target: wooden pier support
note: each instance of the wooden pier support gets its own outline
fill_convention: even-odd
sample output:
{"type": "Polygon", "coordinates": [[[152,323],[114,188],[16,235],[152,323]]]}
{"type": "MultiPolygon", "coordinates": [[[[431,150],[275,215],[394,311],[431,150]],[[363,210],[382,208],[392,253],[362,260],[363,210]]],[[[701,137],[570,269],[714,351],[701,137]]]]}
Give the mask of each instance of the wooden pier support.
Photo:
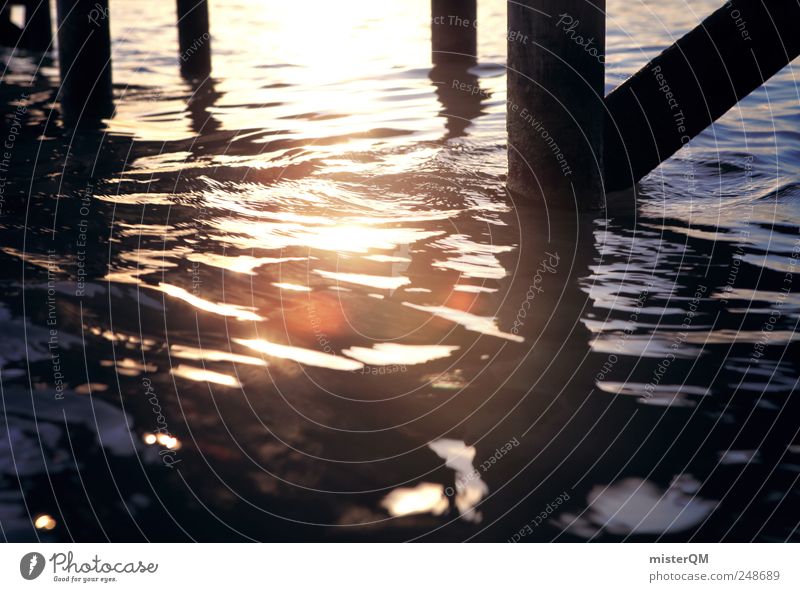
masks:
{"type": "Polygon", "coordinates": [[[522,197],[543,196],[549,203],[572,206],[585,210],[602,208],[604,203],[602,156],[603,152],[605,20],[605,0],[520,0],[508,3],[508,94],[507,113],[509,173],[508,190],[522,197]]]}
{"type": "Polygon", "coordinates": [[[25,26],[21,34],[19,45],[24,48],[39,51],[44,51],[51,47],[52,43],[52,23],[49,0],[27,0],[24,2],[25,10],[25,26]]]}
{"type": "Polygon", "coordinates": [[[800,4],[795,0],[764,2],[760,0],[733,0],[724,5],[609,95],[606,100],[605,175],[607,191],[631,186],[656,167],[800,54],[800,4]]]}
{"type": "Polygon", "coordinates": [[[179,41],[179,57],[181,73],[185,78],[192,80],[205,79],[211,73],[211,46],[209,13],[207,0],[177,0],[178,33],[179,41]]]}
{"type": "Polygon", "coordinates": [[[108,0],[58,0],[58,38],[61,79],[60,98],[63,115],[68,122],[93,121],[112,116],[113,104],[108,0]]]}
{"type": "Polygon", "coordinates": [[[431,0],[431,26],[432,60],[434,65],[453,63],[465,63],[472,64],[477,62],[477,0],[431,0]]]}
{"type": "Polygon", "coordinates": [[[6,4],[0,8],[0,45],[7,47],[17,47],[21,33],[21,29],[11,21],[11,6],[6,4]]]}
{"type": "Polygon", "coordinates": [[[436,96],[442,106],[440,115],[446,118],[446,133],[443,139],[447,140],[464,136],[472,121],[482,113],[482,102],[490,98],[489,92],[481,88],[479,77],[471,71],[469,64],[449,63],[435,66],[430,71],[430,77],[436,88],[436,96]]]}
{"type": "Polygon", "coordinates": [[[15,47],[37,51],[44,51],[51,47],[52,41],[52,22],[50,12],[49,0],[12,0],[4,3],[0,11],[0,45],[8,47],[15,47]],[[19,27],[11,21],[11,10],[14,5],[23,7],[25,16],[23,26],[19,27]]]}

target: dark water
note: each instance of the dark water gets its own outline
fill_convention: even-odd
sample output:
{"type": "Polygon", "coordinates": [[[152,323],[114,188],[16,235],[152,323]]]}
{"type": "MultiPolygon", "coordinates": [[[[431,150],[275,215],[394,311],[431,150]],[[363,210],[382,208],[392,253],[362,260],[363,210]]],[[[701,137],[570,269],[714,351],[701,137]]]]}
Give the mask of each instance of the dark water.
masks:
{"type": "MultiPolygon", "coordinates": [[[[65,130],[55,98],[58,72],[52,57],[4,50],[1,95],[9,155],[0,207],[2,435],[0,442],[0,526],[5,540],[620,540],[797,541],[800,446],[797,416],[800,220],[798,94],[791,66],[736,108],[603,214],[576,216],[548,205],[519,202],[505,193],[504,2],[480,2],[480,65],[469,71],[430,69],[427,2],[363,3],[212,1],[214,79],[194,88],[178,78],[173,14],[159,2],[112,2],[117,115],[100,130],[65,130]],[[481,88],[472,95],[452,89],[453,79],[481,88]]],[[[715,2],[623,3],[609,2],[609,89],[715,7],[715,2]]]]}

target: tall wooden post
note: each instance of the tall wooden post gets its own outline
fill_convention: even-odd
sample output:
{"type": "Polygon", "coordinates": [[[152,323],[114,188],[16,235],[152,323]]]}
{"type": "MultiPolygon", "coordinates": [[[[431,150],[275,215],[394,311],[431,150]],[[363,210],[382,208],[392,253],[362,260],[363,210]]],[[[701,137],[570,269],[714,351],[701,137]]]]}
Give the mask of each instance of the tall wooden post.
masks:
{"type": "Polygon", "coordinates": [[[431,0],[431,22],[432,62],[436,65],[451,63],[475,63],[477,59],[477,0],[431,0]]]}
{"type": "Polygon", "coordinates": [[[509,173],[508,186],[510,191],[521,196],[541,196],[555,204],[571,204],[584,210],[601,208],[604,203],[602,158],[604,109],[605,0],[517,0],[508,3],[508,96],[507,113],[509,173]]]}
{"type": "Polygon", "coordinates": [[[446,133],[443,139],[450,139],[464,136],[472,121],[482,113],[482,101],[489,99],[490,95],[487,90],[481,88],[479,78],[475,73],[471,72],[468,64],[449,63],[434,66],[431,70],[429,75],[436,88],[436,96],[442,106],[440,114],[446,118],[446,133]]]}
{"type": "Polygon", "coordinates": [[[21,35],[19,44],[23,47],[38,51],[44,51],[51,47],[52,41],[52,24],[49,0],[27,0],[25,3],[25,27],[21,35]]]}
{"type": "Polygon", "coordinates": [[[207,0],[177,0],[178,31],[179,41],[179,57],[181,73],[185,78],[196,80],[207,78],[211,71],[211,45],[209,15],[207,0]]]}
{"type": "Polygon", "coordinates": [[[61,80],[60,97],[63,114],[67,121],[94,120],[110,116],[113,112],[112,78],[111,71],[111,49],[108,0],[58,0],[58,37],[61,80]]]}

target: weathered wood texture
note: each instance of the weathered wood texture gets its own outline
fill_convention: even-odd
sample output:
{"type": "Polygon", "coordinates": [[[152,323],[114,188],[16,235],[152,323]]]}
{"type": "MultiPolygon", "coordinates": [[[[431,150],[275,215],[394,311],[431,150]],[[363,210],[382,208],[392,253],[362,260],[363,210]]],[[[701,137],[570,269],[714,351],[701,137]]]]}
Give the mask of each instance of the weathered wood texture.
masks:
{"type": "Polygon", "coordinates": [[[205,78],[211,73],[211,43],[208,5],[207,0],[177,0],[178,31],[179,41],[179,57],[181,72],[184,77],[192,79],[205,78]]]}
{"type": "Polygon", "coordinates": [[[508,98],[507,113],[509,171],[508,189],[519,196],[544,196],[549,203],[576,206],[580,209],[597,209],[603,206],[602,170],[604,105],[605,0],[524,0],[508,3],[508,98]]]}

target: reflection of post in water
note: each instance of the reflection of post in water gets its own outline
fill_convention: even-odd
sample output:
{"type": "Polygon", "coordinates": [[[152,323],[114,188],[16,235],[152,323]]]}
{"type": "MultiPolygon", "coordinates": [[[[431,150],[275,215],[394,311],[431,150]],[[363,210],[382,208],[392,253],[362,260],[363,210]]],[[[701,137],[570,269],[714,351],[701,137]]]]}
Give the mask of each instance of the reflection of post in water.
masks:
{"type": "Polygon", "coordinates": [[[477,52],[477,0],[431,0],[431,26],[432,60],[434,64],[455,63],[475,63],[477,52]]]}
{"type": "Polygon", "coordinates": [[[481,114],[481,100],[488,98],[488,93],[480,87],[478,76],[469,71],[469,64],[450,63],[433,66],[429,76],[436,88],[436,95],[443,108],[440,114],[447,119],[446,126],[447,130],[446,139],[464,136],[465,131],[473,119],[481,114]]]}
{"type": "Polygon", "coordinates": [[[759,0],[735,0],[727,2],[612,92],[607,98],[605,151],[606,187],[611,190],[630,187],[668,158],[800,54],[800,5],[796,2],[763,2],[759,0]]]}
{"type": "MultiPolygon", "coordinates": [[[[506,539],[561,494],[576,495],[573,486],[598,461],[598,457],[619,434],[629,417],[621,414],[602,418],[608,400],[593,393],[595,368],[586,362],[591,336],[583,321],[588,295],[581,290],[581,280],[587,276],[596,256],[593,216],[555,208],[538,198],[511,201],[512,211],[503,217],[504,225],[492,230],[491,244],[517,247],[495,254],[505,276],[484,282],[489,291],[472,294],[452,290],[443,307],[457,318],[462,311],[472,326],[466,331],[450,331],[443,343],[460,346],[446,373],[423,378],[431,381],[432,400],[438,406],[426,414],[418,409],[412,426],[419,441],[440,442],[443,433],[450,442],[462,442],[476,451],[471,463],[477,471],[460,484],[488,485],[488,495],[473,500],[486,528],[479,536],[489,540],[506,539]],[[491,320],[484,325],[477,322],[481,318],[491,320]]],[[[431,342],[437,330],[437,320],[415,334],[424,342],[431,342]]],[[[465,536],[458,530],[470,522],[450,517],[448,536],[465,536]]],[[[429,453],[414,459],[424,467],[436,461],[429,453]]],[[[410,402],[404,398],[392,416],[402,417],[410,402]]],[[[425,253],[417,252],[412,265],[418,265],[425,253]]],[[[458,284],[476,284],[463,276],[458,284]]],[[[617,441],[630,445],[625,434],[617,441]]],[[[542,528],[536,538],[547,536],[542,528]]]]}
{"type": "Polygon", "coordinates": [[[109,11],[108,0],[58,0],[58,36],[61,83],[60,93],[62,110],[65,120],[71,123],[84,122],[94,122],[100,119],[110,117],[113,112],[112,77],[111,72],[111,45],[109,27],[109,11]]]}
{"type": "Polygon", "coordinates": [[[185,77],[191,79],[204,79],[211,73],[211,42],[209,28],[209,14],[207,0],[177,0],[177,8],[179,43],[179,55],[181,74],[185,77]]]}
{"type": "Polygon", "coordinates": [[[519,346],[513,345],[516,355],[501,356],[494,367],[508,376],[508,387],[523,394],[531,389],[537,394],[526,405],[528,412],[513,420],[526,428],[534,416],[529,413],[534,406],[540,412],[549,403],[558,399],[583,398],[593,384],[591,380],[583,380],[576,370],[584,354],[588,351],[590,335],[581,321],[588,296],[580,288],[580,280],[587,275],[595,253],[592,217],[566,210],[555,208],[541,200],[514,200],[513,207],[516,220],[518,249],[497,255],[508,275],[499,281],[500,289],[497,293],[498,326],[522,341],[519,346]]]}

